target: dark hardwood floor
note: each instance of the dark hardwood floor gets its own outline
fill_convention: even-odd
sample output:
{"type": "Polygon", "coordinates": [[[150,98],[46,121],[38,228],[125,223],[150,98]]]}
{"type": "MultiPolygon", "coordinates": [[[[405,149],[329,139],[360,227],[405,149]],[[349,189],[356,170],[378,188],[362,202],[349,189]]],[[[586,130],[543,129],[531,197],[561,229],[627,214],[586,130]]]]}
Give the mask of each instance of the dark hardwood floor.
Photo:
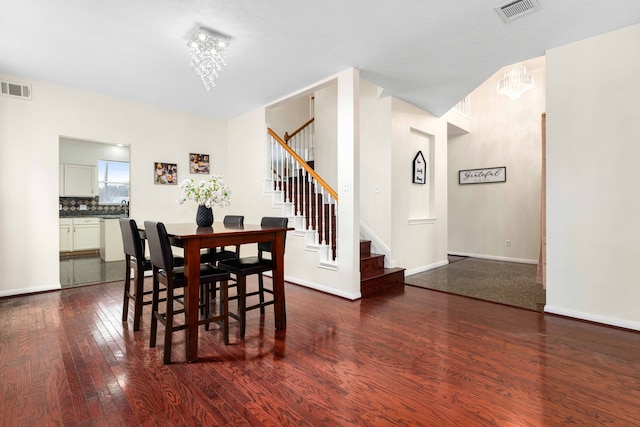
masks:
{"type": "Polygon", "coordinates": [[[223,346],[219,331],[200,331],[200,362],[185,364],[182,331],[173,352],[174,364],[163,365],[161,339],[157,348],[148,348],[149,321],[147,305],[141,331],[133,333],[131,325],[121,323],[122,283],[108,283],[39,294],[0,299],[0,426],[82,426],[105,425],[132,426],[232,426],[384,426],[388,425],[469,426],[640,425],[640,334],[410,286],[402,292],[350,301],[287,283],[287,332],[275,334],[271,309],[261,322],[257,310],[248,314],[246,341],[237,340],[237,323],[231,322],[232,345],[223,346]]]}

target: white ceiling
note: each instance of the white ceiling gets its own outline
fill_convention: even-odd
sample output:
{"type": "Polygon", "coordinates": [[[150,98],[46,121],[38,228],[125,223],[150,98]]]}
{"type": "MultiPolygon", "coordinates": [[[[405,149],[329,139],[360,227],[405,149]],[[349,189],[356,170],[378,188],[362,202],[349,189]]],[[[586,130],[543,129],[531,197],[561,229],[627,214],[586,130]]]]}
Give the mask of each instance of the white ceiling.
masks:
{"type": "Polygon", "coordinates": [[[438,116],[444,113],[502,66],[542,55],[548,49],[640,22],[640,0],[539,0],[542,10],[508,24],[504,24],[493,8],[506,2],[499,0],[226,0],[0,0],[0,72],[13,75],[226,119],[264,105],[350,67],[358,68],[363,78],[385,88],[384,95],[393,95],[438,116]],[[215,87],[207,93],[189,66],[187,37],[198,24],[233,37],[227,53],[228,66],[223,69],[215,87]]]}

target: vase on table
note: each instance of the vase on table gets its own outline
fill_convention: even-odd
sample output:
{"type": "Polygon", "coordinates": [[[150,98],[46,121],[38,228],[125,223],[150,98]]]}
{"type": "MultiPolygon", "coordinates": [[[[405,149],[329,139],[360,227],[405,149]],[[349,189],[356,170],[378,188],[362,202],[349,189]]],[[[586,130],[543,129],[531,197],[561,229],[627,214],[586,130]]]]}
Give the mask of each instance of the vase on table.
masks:
{"type": "Polygon", "coordinates": [[[203,205],[199,205],[198,208],[196,218],[196,222],[199,227],[209,227],[213,224],[214,220],[212,209],[203,205]]]}

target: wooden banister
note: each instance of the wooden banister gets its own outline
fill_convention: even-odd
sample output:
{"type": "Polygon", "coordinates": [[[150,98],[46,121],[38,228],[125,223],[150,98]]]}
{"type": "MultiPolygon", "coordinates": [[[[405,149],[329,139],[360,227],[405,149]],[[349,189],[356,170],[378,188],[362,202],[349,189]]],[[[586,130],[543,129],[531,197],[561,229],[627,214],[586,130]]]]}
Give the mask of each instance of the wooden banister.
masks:
{"type": "Polygon", "coordinates": [[[284,142],[287,142],[297,134],[314,121],[314,118],[312,118],[309,120],[297,129],[290,135],[286,131],[284,137],[284,142]]]}
{"type": "MultiPolygon", "coordinates": [[[[338,196],[336,191],[331,188],[300,156],[291,149],[285,141],[281,138],[270,128],[268,128],[268,132],[309,174],[336,200],[338,200],[338,196]]],[[[307,124],[313,121],[312,118],[307,124]]]]}

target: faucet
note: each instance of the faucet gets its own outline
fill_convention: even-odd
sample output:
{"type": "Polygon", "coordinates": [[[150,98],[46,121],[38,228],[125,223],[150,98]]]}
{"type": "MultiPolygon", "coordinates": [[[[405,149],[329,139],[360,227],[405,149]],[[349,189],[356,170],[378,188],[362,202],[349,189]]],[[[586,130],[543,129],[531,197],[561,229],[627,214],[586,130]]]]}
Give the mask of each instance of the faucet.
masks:
{"type": "Polygon", "coordinates": [[[129,214],[129,201],[127,201],[123,199],[121,203],[121,207],[124,208],[124,213],[128,218],[129,214]]]}

